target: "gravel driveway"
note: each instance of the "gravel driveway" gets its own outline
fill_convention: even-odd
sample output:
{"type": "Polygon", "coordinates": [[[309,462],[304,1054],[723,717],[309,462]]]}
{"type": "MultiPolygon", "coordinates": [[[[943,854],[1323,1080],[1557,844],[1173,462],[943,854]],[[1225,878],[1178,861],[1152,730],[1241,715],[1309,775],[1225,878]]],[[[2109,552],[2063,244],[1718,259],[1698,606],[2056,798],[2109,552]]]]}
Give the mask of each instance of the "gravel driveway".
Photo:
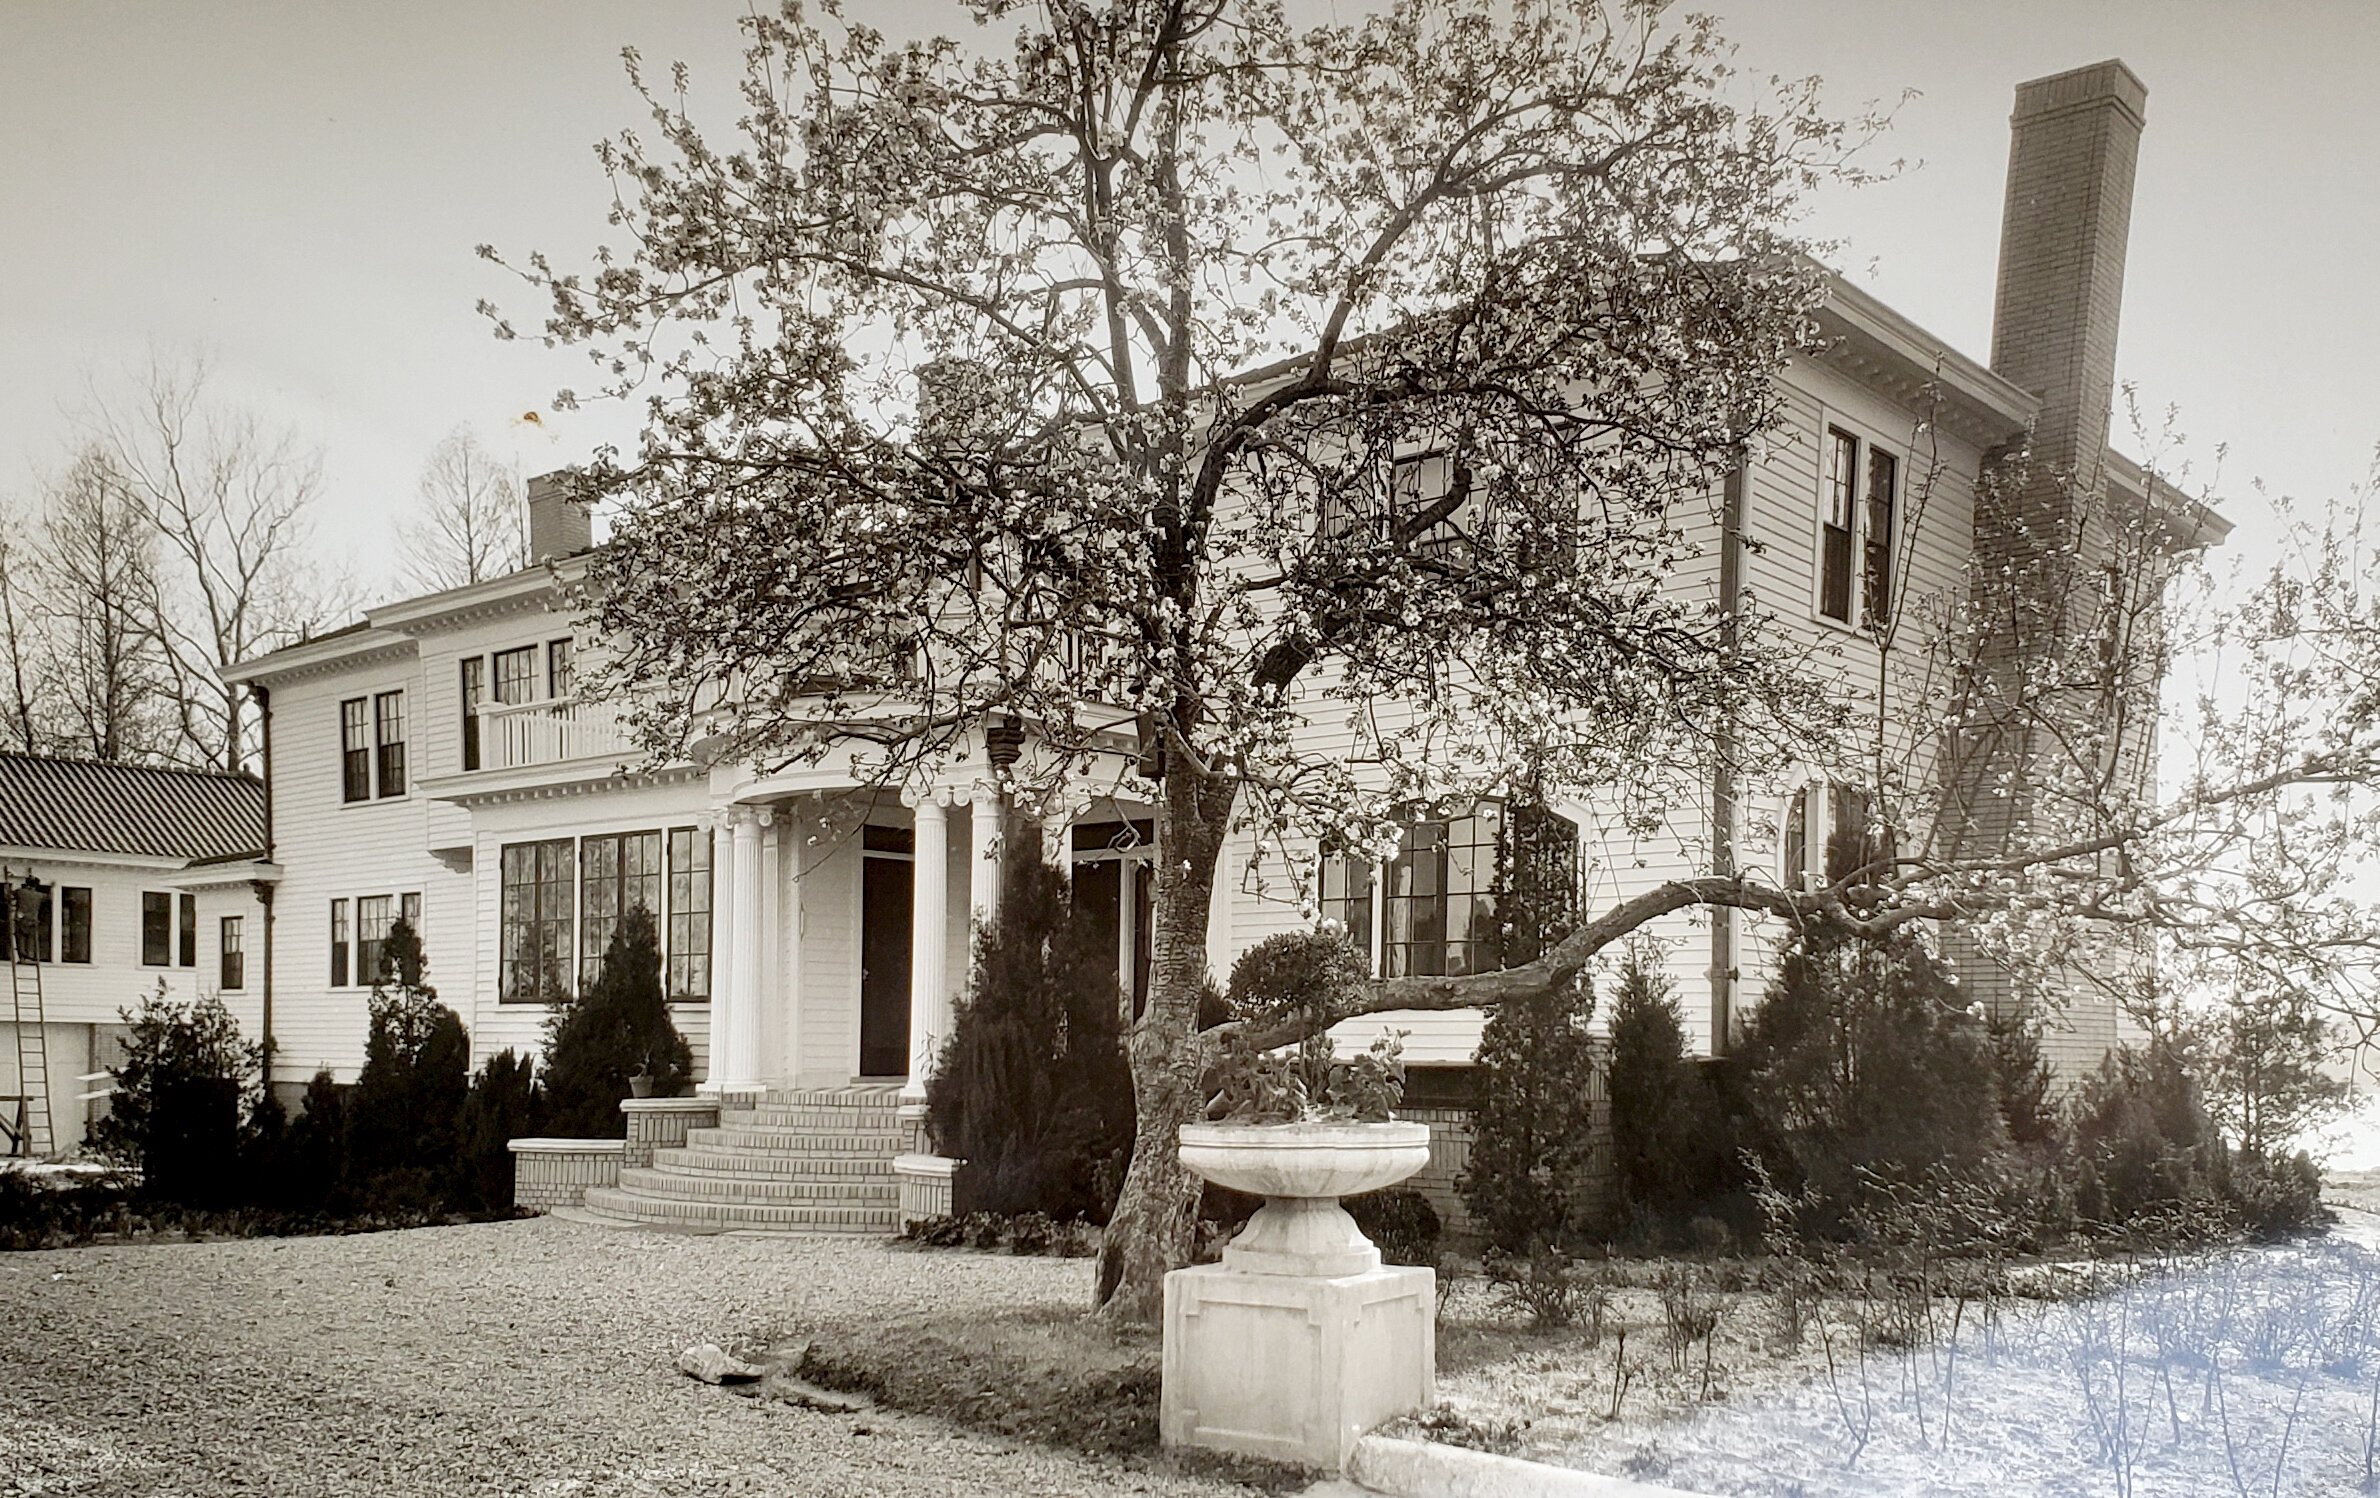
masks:
{"type": "Polygon", "coordinates": [[[864,1240],[667,1236],[541,1219],[342,1237],[114,1246],[0,1255],[0,1493],[184,1494],[899,1495],[1029,1494],[1041,1498],[1121,1492],[1215,1496],[1238,1489],[1117,1467],[889,1414],[825,1415],[750,1399],[686,1379],[671,1366],[683,1346],[872,1305],[910,1309],[946,1301],[1083,1306],[1091,1293],[1089,1262],[906,1252],[864,1240]]]}

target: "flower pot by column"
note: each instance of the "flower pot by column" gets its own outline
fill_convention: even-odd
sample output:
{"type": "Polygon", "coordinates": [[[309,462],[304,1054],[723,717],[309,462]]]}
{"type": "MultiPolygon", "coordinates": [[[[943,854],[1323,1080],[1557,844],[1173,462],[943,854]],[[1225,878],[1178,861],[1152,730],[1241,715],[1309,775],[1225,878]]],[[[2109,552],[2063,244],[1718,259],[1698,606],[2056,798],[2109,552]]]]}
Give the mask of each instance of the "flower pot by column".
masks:
{"type": "Polygon", "coordinates": [[[1385,1266],[1338,1199],[1393,1185],[1427,1165],[1430,1135],[1426,1124],[1308,1122],[1292,1124],[1192,1124],[1181,1129],[1182,1163],[1206,1180],[1268,1199],[1215,1264],[1174,1271],[1165,1286],[1161,1432],[1166,1443],[1209,1447],[1340,1470],[1361,1434],[1397,1414],[1434,1402],[1435,1274],[1430,1269],[1385,1266]]]}

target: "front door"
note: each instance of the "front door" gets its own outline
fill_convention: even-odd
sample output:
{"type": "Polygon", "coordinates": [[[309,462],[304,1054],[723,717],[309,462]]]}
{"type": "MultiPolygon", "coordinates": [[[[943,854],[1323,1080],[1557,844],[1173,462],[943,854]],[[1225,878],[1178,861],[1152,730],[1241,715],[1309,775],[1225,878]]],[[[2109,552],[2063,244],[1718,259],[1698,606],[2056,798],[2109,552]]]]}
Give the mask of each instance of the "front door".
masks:
{"type": "Polygon", "coordinates": [[[872,1078],[903,1078],[909,1071],[910,974],[913,886],[912,863],[907,859],[863,856],[861,972],[860,1074],[872,1078]]]}

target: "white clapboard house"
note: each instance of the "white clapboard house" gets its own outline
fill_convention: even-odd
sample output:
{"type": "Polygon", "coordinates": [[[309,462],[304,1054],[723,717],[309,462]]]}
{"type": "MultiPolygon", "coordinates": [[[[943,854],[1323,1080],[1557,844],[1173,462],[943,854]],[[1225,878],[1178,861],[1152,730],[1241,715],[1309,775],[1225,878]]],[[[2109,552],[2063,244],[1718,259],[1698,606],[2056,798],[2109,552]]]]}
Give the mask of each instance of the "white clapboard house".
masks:
{"type": "MultiPolygon", "coordinates": [[[[437,989],[468,1021],[475,1055],[536,1046],[549,999],[581,982],[623,911],[641,902],[661,918],[670,1001],[709,1092],[772,1095],[763,1106],[587,1200],[609,1216],[693,1225],[892,1226],[896,1099],[915,1100],[966,973],[972,924],[993,904],[991,769],[984,744],[926,792],[882,793],[840,759],[773,775],[733,762],[644,768],[612,706],[580,697],[574,666],[583,632],[562,598],[591,540],[587,519],[549,486],[532,486],[533,567],[511,576],[374,608],[354,627],[250,661],[234,673],[270,705],[273,859],[279,865],[272,1014],[276,1080],[296,1085],[320,1067],[352,1080],[361,1061],[376,945],[400,915],[417,922],[437,989]],[[881,1145],[857,1175],[848,1157],[765,1159],[771,1120],[881,1145]]],[[[2131,178],[2146,90],[2119,62],[2024,84],[2018,96],[1991,363],[1963,354],[1848,283],[1835,281],[1822,318],[1827,350],[1785,371],[1790,424],[1708,507],[1707,566],[1677,584],[1766,608],[1818,646],[1821,668],[1873,683],[1879,604],[1958,598],[1977,539],[1973,494],[1987,462],[2029,441],[2037,464],[2093,474],[2136,501],[2173,506],[2179,546],[2220,540],[2223,522],[2171,496],[2143,494],[2141,470],[2105,447],[2131,178]],[[1918,471],[1931,472],[1919,527],[1908,502],[1918,471]]],[[[1487,960],[1503,807],[1415,824],[1397,858],[1377,869],[1323,859],[1318,889],[1287,888],[1244,834],[1228,846],[1209,922],[1216,971],[1263,936],[1305,926],[1315,908],[1350,925],[1384,974],[1460,972],[1487,960]]],[[[1627,832],[1606,807],[1569,806],[1588,902],[1708,869],[1714,846],[1784,881],[1824,860],[1829,826],[1857,815],[1815,770],[1778,784],[1714,787],[1655,837],[1627,832]]],[[[1119,991],[1146,985],[1150,808],[1088,794],[1058,811],[1077,886],[1116,943],[1119,991]]],[[[1776,931],[1747,916],[1685,912],[1662,922],[1698,1046],[1724,1045],[1735,1014],[1757,1000],[1776,931]]],[[[1418,1105],[1455,1124],[1482,1018],[1464,1012],[1402,1016],[1418,1105]]],[[[2058,1044],[2081,1060],[2114,1039],[2115,1015],[2079,1006],[2058,1044]]],[[[1461,1153],[1457,1127],[1425,1180],[1444,1208],[1461,1153]]]]}

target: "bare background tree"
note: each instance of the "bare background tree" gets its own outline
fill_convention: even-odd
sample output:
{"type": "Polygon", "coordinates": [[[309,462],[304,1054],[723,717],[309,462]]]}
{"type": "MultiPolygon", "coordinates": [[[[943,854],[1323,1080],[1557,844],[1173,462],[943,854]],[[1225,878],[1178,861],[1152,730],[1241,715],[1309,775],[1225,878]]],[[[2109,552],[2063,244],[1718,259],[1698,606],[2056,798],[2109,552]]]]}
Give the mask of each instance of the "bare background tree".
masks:
{"type": "Polygon", "coordinates": [[[41,594],[34,621],[42,643],[35,690],[52,714],[42,748],[107,760],[167,758],[176,739],[165,707],[172,695],[168,663],[156,631],[157,547],[154,528],[104,446],[88,445],[47,489],[39,532],[40,550],[33,572],[41,594]]]}
{"type": "Polygon", "coordinates": [[[293,432],[268,430],[250,413],[208,401],[206,365],[194,360],[152,362],[123,403],[99,406],[93,420],[99,444],[154,534],[151,564],[151,633],[164,665],[163,685],[172,720],[172,741],[164,756],[188,766],[236,770],[254,763],[262,750],[247,694],[222,680],[227,666],[301,638],[337,612],[347,590],[311,564],[307,548],[310,513],[321,493],[321,457],[293,432]]]}
{"type": "Polygon", "coordinates": [[[400,532],[399,551],[404,581],[424,591],[440,591],[503,575],[523,566],[527,554],[521,477],[515,467],[491,453],[473,430],[465,426],[449,434],[432,453],[419,482],[421,509],[415,520],[400,532]]]}
{"type": "Polygon", "coordinates": [[[0,516],[0,672],[6,697],[5,743],[16,750],[225,770],[257,767],[261,727],[247,695],[222,680],[228,665],[301,639],[348,608],[353,590],[342,577],[318,564],[310,544],[309,515],[321,493],[320,458],[294,431],[268,429],[251,414],[209,396],[206,364],[193,359],[155,361],[132,377],[122,396],[92,397],[81,420],[84,444],[63,471],[42,483],[35,506],[0,516]]]}

